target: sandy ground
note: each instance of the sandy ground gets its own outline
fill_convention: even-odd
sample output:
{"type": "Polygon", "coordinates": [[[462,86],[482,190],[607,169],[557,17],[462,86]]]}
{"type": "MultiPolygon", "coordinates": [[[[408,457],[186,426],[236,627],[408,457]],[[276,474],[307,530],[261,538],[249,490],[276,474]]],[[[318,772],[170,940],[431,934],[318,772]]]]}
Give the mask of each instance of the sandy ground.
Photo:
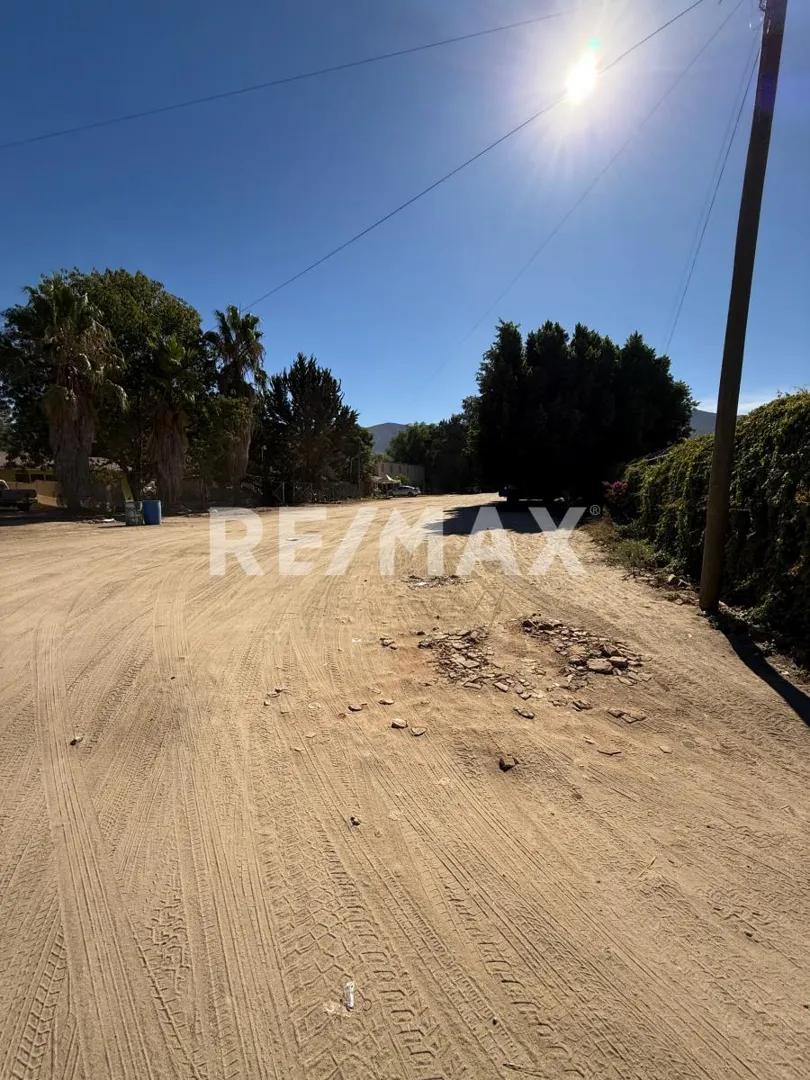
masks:
{"type": "MultiPolygon", "coordinates": [[[[379,521],[373,523],[344,577],[323,573],[357,507],[330,508],[322,551],[300,547],[295,556],[317,564],[307,577],[278,575],[278,515],[268,512],[258,558],[265,575],[210,577],[206,519],[171,520],[158,530],[50,523],[0,528],[0,1078],[160,1079],[173,1077],[308,1080],[563,1077],[800,1079],[810,1070],[810,858],[808,854],[809,729],[775,692],[754,676],[698,614],[608,567],[585,534],[575,537],[585,576],[508,577],[486,564],[467,581],[427,587],[407,578],[425,573],[424,552],[403,556],[393,578],[378,575],[379,521]],[[564,683],[561,654],[521,630],[521,619],[535,612],[622,642],[644,658],[636,681],[595,674],[573,695],[564,683]],[[488,660],[507,676],[507,690],[464,688],[436,667],[436,650],[418,647],[433,630],[487,629],[488,660]],[[646,715],[634,724],[609,714],[608,707],[646,715]],[[355,982],[354,1009],[344,1007],[345,983],[355,982]],[[498,769],[501,753],[520,761],[509,773],[498,769]]],[[[396,508],[413,519],[429,505],[447,511],[446,564],[452,570],[465,542],[465,517],[450,498],[413,500],[396,508]]],[[[522,532],[511,535],[524,566],[541,550],[542,538],[522,532]]]]}

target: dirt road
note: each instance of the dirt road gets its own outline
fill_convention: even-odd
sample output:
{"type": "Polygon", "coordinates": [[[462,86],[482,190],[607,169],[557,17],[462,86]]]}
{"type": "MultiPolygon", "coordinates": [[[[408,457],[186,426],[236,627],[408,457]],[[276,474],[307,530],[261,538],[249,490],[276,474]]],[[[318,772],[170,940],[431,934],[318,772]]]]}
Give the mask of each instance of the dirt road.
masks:
{"type": "MultiPolygon", "coordinates": [[[[305,577],[278,574],[279,516],[267,513],[256,557],[265,574],[210,577],[207,520],[171,520],[156,530],[82,524],[32,524],[0,529],[0,1078],[162,1079],[175,1077],[301,1080],[565,1077],[800,1079],[810,1062],[810,859],[807,846],[810,730],[695,612],[608,567],[585,534],[573,544],[587,572],[574,580],[559,569],[536,581],[482,563],[469,580],[425,584],[425,551],[401,555],[394,577],[379,576],[380,519],[373,521],[343,576],[324,573],[357,507],[330,508],[320,550],[288,537],[287,552],[316,565],[305,577]],[[620,653],[614,675],[586,671],[576,650],[593,653],[599,638],[620,653]],[[534,613],[551,622],[526,634],[521,621],[534,613]],[[501,754],[518,759],[510,772],[498,768],[501,754]]],[[[469,516],[450,498],[413,500],[396,508],[413,520],[429,505],[446,511],[448,532],[442,542],[450,574],[467,540],[469,516]]],[[[542,536],[517,530],[509,536],[524,567],[543,548],[542,536]]]]}

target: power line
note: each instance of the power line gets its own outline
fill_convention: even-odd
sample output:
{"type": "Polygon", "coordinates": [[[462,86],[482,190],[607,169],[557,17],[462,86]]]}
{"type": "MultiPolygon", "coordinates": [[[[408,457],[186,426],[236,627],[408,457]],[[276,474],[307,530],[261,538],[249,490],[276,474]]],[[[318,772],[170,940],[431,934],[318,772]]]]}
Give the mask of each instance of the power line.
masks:
{"type": "Polygon", "coordinates": [[[515,22],[375,55],[317,69],[261,82],[243,87],[107,118],[32,136],[0,143],[0,150],[22,146],[157,115],[311,79],[441,47],[548,21],[571,14],[571,11],[558,11],[515,22]]]}
{"type": "Polygon", "coordinates": [[[702,226],[699,219],[699,232],[687,273],[679,298],[673,320],[664,350],[667,354],[675,334],[700,253],[720,187],[741,120],[746,102],[749,95],[761,49],[756,47],[749,71],[747,63],[743,74],[745,81],[745,87],[729,136],[727,127],[725,149],[721,151],[720,166],[708,204],[703,211],[702,226]],[[747,79],[744,72],[748,71],[747,79]]]}
{"type": "MultiPolygon", "coordinates": [[[[554,108],[566,98],[566,93],[561,93],[544,106],[470,157],[382,216],[296,273],[253,300],[247,307],[252,308],[293,283],[346,249],[427,195],[554,108]]],[[[693,2],[620,54],[601,70],[607,71],[683,17],[701,5],[706,0],[693,0],[693,2]]]]}
{"type": "Polygon", "coordinates": [[[675,90],[724,29],[745,1],[740,0],[726,17],[715,29],[693,57],[681,70],[677,76],[625,141],[616,151],[555,225],[545,236],[540,244],[489,307],[473,326],[463,340],[467,340],[531,267],[536,260],[595,189],[617,161],[625,152],[658,110],[675,90]]]}

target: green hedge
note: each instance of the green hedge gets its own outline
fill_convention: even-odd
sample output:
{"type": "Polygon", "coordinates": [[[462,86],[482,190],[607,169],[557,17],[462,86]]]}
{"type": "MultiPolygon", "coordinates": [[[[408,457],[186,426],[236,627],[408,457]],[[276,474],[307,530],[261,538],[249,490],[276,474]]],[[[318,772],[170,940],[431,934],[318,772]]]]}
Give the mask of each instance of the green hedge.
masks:
{"type": "MultiPolygon", "coordinates": [[[[730,603],[749,609],[755,620],[791,639],[806,656],[810,653],[810,390],[778,398],[739,420],[732,487],[730,533],[727,545],[723,598],[730,603]]],[[[659,458],[633,463],[626,471],[627,492],[625,509],[631,534],[649,539],[659,555],[681,573],[696,579],[699,574],[713,436],[701,436],[677,445],[659,458]]]]}

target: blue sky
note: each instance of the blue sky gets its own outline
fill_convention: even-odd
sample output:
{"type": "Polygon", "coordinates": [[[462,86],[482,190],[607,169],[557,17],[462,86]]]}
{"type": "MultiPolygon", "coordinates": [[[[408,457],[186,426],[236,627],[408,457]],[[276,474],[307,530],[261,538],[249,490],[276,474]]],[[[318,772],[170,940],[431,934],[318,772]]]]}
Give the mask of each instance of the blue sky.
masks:
{"type": "MultiPolygon", "coordinates": [[[[18,301],[22,286],[61,266],[124,267],[152,275],[199,308],[208,324],[214,307],[248,303],[453,167],[552,98],[590,41],[607,61],[686,5],[684,0],[282,0],[266,4],[231,1],[24,3],[6,0],[0,44],[0,142],[560,10],[567,17],[305,82],[0,152],[0,307],[18,301]]],[[[264,320],[268,370],[279,370],[302,350],[334,369],[364,423],[440,419],[475,388],[475,371],[499,315],[531,328],[550,317],[571,328],[579,320],[621,341],[636,328],[659,350],[666,342],[693,236],[759,21],[757,0],[745,0],[723,32],[529,270],[496,305],[506,285],[737,1],[709,0],[600,79],[595,95],[575,108],[566,102],[359,243],[256,308],[264,320]]],[[[791,0],[764,207],[742,394],[744,407],[808,383],[810,327],[810,4],[791,0]]],[[[711,406],[719,371],[749,109],[736,142],[670,354],[675,371],[711,406]]]]}

